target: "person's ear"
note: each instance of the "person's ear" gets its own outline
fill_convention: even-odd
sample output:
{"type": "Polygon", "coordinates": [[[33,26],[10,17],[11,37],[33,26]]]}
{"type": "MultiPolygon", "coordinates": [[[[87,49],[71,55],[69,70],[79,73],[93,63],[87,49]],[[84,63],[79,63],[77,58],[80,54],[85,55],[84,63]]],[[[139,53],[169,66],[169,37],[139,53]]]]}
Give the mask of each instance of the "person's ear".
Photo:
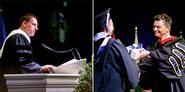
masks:
{"type": "Polygon", "coordinates": [[[22,24],[24,28],[25,26],[25,22],[27,21],[23,21],[22,24]]]}

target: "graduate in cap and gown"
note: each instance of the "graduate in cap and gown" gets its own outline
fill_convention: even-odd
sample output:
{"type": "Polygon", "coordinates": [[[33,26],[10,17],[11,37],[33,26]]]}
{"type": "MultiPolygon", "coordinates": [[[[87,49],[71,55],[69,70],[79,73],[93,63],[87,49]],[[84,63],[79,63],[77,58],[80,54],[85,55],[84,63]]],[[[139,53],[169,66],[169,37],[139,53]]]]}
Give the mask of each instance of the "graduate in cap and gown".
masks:
{"type": "Polygon", "coordinates": [[[158,40],[157,42],[149,46],[148,46],[147,50],[143,50],[140,54],[140,59],[141,57],[143,58],[139,64],[138,64],[141,70],[140,82],[139,83],[143,90],[143,92],[185,92],[185,42],[184,38],[174,36],[170,35],[171,25],[172,25],[172,21],[171,17],[166,14],[159,14],[155,16],[154,17],[153,29],[155,35],[158,40]]]}
{"type": "Polygon", "coordinates": [[[138,67],[131,58],[126,48],[122,43],[120,40],[112,38],[112,35],[114,28],[113,22],[110,15],[110,7],[102,12],[98,13],[95,17],[95,23],[94,21],[95,27],[94,46],[94,55],[95,53],[94,62],[94,91],[97,92],[128,92],[131,88],[135,88],[137,86],[139,79],[139,69],[138,67]]]}

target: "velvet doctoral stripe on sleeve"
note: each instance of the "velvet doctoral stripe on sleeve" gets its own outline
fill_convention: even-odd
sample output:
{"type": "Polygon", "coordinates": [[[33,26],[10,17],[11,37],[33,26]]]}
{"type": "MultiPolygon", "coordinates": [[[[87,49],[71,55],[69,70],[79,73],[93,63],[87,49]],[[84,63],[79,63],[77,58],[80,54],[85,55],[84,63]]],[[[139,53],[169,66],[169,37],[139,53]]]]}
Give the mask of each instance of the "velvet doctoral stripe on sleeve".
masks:
{"type": "Polygon", "coordinates": [[[22,65],[21,69],[23,73],[31,73],[40,72],[40,65],[34,62],[33,57],[33,53],[32,48],[28,41],[22,34],[18,34],[17,38],[16,36],[16,41],[15,46],[16,44],[15,48],[16,46],[15,50],[16,48],[16,55],[17,55],[16,59],[19,64],[22,65]]]}
{"type": "Polygon", "coordinates": [[[31,46],[29,42],[24,35],[20,34],[15,34],[13,35],[9,38],[7,40],[5,44],[4,50],[2,56],[2,61],[4,65],[3,67],[5,68],[7,73],[35,73],[40,72],[40,68],[41,66],[35,62],[34,61],[32,55],[33,54],[31,46]]]}

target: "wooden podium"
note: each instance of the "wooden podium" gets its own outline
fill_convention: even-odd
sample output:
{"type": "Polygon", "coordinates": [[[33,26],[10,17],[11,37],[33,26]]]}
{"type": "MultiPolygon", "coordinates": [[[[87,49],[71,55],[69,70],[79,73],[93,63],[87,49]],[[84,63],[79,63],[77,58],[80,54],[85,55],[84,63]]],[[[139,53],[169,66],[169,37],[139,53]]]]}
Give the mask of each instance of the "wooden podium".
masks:
{"type": "Polygon", "coordinates": [[[77,80],[80,75],[78,74],[5,74],[4,77],[5,77],[8,89],[8,92],[74,92],[75,88],[75,87],[77,84],[77,80]]]}

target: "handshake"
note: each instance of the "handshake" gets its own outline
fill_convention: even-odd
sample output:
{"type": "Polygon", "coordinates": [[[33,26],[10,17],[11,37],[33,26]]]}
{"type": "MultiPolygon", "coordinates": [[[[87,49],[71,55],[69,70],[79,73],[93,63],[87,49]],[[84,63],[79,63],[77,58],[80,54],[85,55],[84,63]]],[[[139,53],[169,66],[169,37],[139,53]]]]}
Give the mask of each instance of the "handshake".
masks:
{"type": "Polygon", "coordinates": [[[142,44],[137,44],[139,45],[135,44],[133,44],[131,45],[126,47],[130,55],[133,60],[138,60],[144,58],[148,58],[150,53],[150,52],[144,49],[142,44]]]}

